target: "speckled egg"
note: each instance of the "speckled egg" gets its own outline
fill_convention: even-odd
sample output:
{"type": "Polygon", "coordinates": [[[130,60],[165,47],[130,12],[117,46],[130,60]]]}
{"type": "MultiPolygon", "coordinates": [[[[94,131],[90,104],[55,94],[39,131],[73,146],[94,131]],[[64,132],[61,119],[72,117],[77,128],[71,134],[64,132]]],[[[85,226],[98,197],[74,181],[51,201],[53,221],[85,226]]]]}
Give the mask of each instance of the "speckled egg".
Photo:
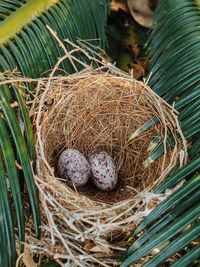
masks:
{"type": "Polygon", "coordinates": [[[105,191],[109,191],[115,188],[115,187],[117,183],[118,177],[113,159],[105,152],[103,151],[99,151],[101,152],[96,152],[89,156],[89,161],[92,174],[92,178],[95,185],[100,189],[105,191]]]}
{"type": "Polygon", "coordinates": [[[78,187],[82,186],[86,184],[89,178],[90,174],[90,166],[87,160],[84,155],[77,150],[73,149],[65,149],[61,154],[59,158],[57,167],[59,176],[66,179],[68,183],[73,184],[77,187],[78,187]]]}

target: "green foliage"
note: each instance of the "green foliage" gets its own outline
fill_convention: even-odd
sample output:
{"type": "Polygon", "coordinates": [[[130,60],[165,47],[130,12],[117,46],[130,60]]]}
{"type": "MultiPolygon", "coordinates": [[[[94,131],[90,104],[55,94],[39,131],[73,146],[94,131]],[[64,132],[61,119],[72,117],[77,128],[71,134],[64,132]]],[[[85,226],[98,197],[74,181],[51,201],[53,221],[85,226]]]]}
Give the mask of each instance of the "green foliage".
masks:
{"type": "MultiPolygon", "coordinates": [[[[173,171],[170,175],[155,191],[155,193],[162,193],[167,189],[186,179],[189,180],[158,206],[139,226],[133,234],[135,240],[125,253],[121,267],[129,266],[132,263],[136,262],[143,257],[151,255],[150,259],[142,266],[149,267],[160,266],[176,254],[184,251],[184,255],[180,258],[176,260],[172,266],[192,266],[200,257],[200,249],[199,245],[194,246],[195,242],[200,236],[200,176],[189,179],[193,175],[200,170],[200,140],[199,136],[200,130],[200,92],[199,88],[200,70],[200,56],[199,52],[200,44],[200,5],[198,0],[161,0],[158,6],[155,14],[153,27],[149,37],[148,48],[148,56],[150,59],[150,67],[149,71],[151,75],[149,83],[152,88],[161,96],[171,104],[175,103],[175,107],[180,113],[179,118],[183,132],[188,141],[191,145],[189,149],[189,154],[191,161],[186,165],[173,171]],[[159,253],[151,254],[157,249],[159,253]],[[142,233],[138,239],[137,236],[140,233],[142,233]]],[[[153,157],[158,153],[158,149],[154,149],[153,157]]]]}
{"type": "MultiPolygon", "coordinates": [[[[46,75],[48,70],[53,68],[59,57],[65,54],[45,26],[48,25],[57,33],[59,38],[63,41],[66,37],[75,42],[77,38],[88,40],[92,39],[92,44],[103,48],[105,40],[105,35],[104,31],[108,8],[108,0],[39,0],[6,0],[0,2],[0,72],[11,72],[16,69],[25,76],[33,78],[40,77],[46,75]]],[[[25,217],[24,200],[22,197],[23,181],[25,181],[26,189],[28,193],[29,200],[35,227],[35,233],[38,238],[40,234],[40,219],[38,198],[33,178],[32,168],[35,160],[34,141],[31,124],[27,108],[25,104],[23,85],[19,84],[11,85],[5,84],[0,86],[0,199],[0,238],[1,242],[0,257],[0,266],[11,267],[15,265],[16,256],[15,237],[16,233],[20,241],[25,241],[25,217]]],[[[71,72],[74,70],[66,60],[60,67],[66,72],[71,72]]],[[[1,74],[0,81],[5,80],[6,74],[1,74]]],[[[21,244],[21,251],[24,249],[21,244]]]]}
{"type": "MultiPolygon", "coordinates": [[[[33,159],[33,146],[32,131],[29,125],[25,125],[27,123],[31,122],[27,121],[28,115],[20,90],[14,87],[10,87],[2,84],[0,92],[0,105],[1,109],[0,124],[0,135],[1,161],[0,165],[1,173],[1,182],[2,186],[1,197],[2,206],[4,207],[5,211],[2,221],[2,225],[0,227],[6,227],[6,237],[7,243],[4,244],[11,249],[7,249],[8,259],[12,258],[15,253],[15,246],[14,227],[18,227],[18,236],[21,241],[25,241],[25,225],[23,203],[21,193],[21,180],[24,178],[28,190],[31,207],[36,228],[36,234],[39,238],[39,227],[40,221],[38,199],[33,179],[31,162],[33,159]],[[17,99],[23,119],[26,118],[24,121],[25,136],[30,136],[26,143],[19,123],[22,119],[19,119],[18,109],[11,106],[17,99]],[[15,211],[14,212],[9,199],[10,194],[13,198],[15,211]],[[16,160],[22,168],[21,172],[16,165],[16,160]],[[16,226],[14,223],[13,217],[16,216],[16,226]]],[[[13,262],[8,266],[12,266],[13,262]]]]}
{"type": "MultiPolygon", "coordinates": [[[[77,37],[87,40],[92,40],[93,44],[104,48],[104,43],[105,35],[104,31],[106,20],[108,6],[108,0],[69,0],[28,0],[21,4],[21,1],[12,1],[12,9],[9,1],[0,1],[0,13],[3,17],[0,23],[0,28],[5,27],[9,33],[7,38],[1,38],[5,32],[1,34],[0,29],[0,70],[5,71],[17,67],[24,76],[34,77],[38,77],[48,70],[52,69],[57,61],[64,53],[57,42],[52,38],[51,33],[47,30],[46,25],[49,25],[53,30],[57,32],[58,36],[62,41],[67,38],[75,42],[77,37]],[[13,32],[13,24],[17,23],[16,30],[13,32]],[[1,14],[1,10],[4,10],[4,14],[1,14]]],[[[73,72],[70,65],[66,60],[62,65],[63,69],[68,72],[73,72]]]]}

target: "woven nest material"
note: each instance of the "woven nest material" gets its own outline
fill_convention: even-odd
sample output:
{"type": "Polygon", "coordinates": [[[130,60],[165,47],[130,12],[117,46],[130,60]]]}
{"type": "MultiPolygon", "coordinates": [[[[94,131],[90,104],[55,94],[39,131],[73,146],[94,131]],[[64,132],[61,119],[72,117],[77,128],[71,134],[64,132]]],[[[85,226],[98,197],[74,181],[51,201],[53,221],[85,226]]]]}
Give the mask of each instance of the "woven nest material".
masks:
{"type": "MultiPolygon", "coordinates": [[[[98,67],[95,71],[92,67],[78,61],[85,69],[72,75],[57,77],[53,76],[63,59],[70,58],[73,67],[73,61],[78,62],[72,53],[65,55],[54,68],[49,79],[39,79],[36,94],[30,113],[35,129],[37,159],[35,181],[39,191],[42,219],[42,241],[35,240],[31,235],[27,238],[26,250],[52,256],[61,266],[63,261],[69,263],[65,266],[117,266],[121,255],[128,245],[127,241],[130,234],[140,222],[168,194],[156,195],[151,190],[162,181],[176,165],[180,165],[185,157],[181,152],[184,148],[184,142],[177,118],[177,113],[150,89],[146,84],[137,81],[128,75],[118,70],[112,65],[101,60],[92,58],[98,67]],[[98,150],[106,151],[113,159],[117,168],[119,182],[116,188],[111,192],[103,192],[99,190],[90,182],[80,189],[72,188],[62,179],[57,176],[57,163],[59,155],[66,148],[74,148],[83,153],[86,157],[91,153],[98,150]],[[159,135],[164,145],[164,155],[154,162],[148,161],[149,145],[155,136],[159,135]],[[160,121],[148,130],[139,135],[139,128],[154,116],[160,121]],[[167,138],[170,134],[175,140],[173,149],[167,152],[167,138]]],[[[84,50],[84,54],[91,60],[91,56],[84,50]]],[[[79,53],[83,48],[78,48],[79,53]]],[[[77,51],[76,45],[73,51],[77,51]]]]}
{"type": "Polygon", "coordinates": [[[36,182],[40,192],[41,206],[44,224],[43,229],[45,238],[40,248],[57,258],[65,259],[77,266],[112,266],[115,259],[117,259],[127,245],[126,241],[129,234],[135,227],[164,196],[157,196],[149,191],[163,180],[179,160],[180,144],[180,137],[177,131],[176,117],[171,108],[152,92],[148,86],[130,77],[86,70],[71,76],[52,79],[47,88],[45,83],[40,83],[39,89],[41,93],[34,104],[35,124],[36,128],[37,170],[36,182]],[[98,190],[92,183],[88,183],[83,189],[72,189],[66,182],[58,177],[56,167],[59,155],[66,148],[75,148],[86,156],[97,150],[103,150],[112,156],[117,167],[119,182],[115,190],[109,193],[98,190]],[[164,156],[145,167],[144,163],[148,156],[148,147],[153,138],[159,134],[164,141],[170,133],[174,136],[176,143],[172,151],[166,152],[164,156]],[[148,131],[130,140],[131,135],[142,125],[156,114],[160,121],[148,131]]]}
{"type": "Polygon", "coordinates": [[[42,118],[40,125],[41,129],[42,153],[45,157],[45,161],[40,163],[39,173],[46,176],[50,174],[58,176],[56,167],[60,153],[67,148],[73,148],[78,150],[86,156],[86,157],[96,151],[106,151],[114,160],[117,170],[119,178],[118,186],[110,193],[99,190],[90,182],[78,192],[96,201],[106,203],[115,203],[129,198],[135,195],[137,191],[152,188],[163,173],[168,172],[171,158],[176,159],[178,154],[174,155],[170,152],[166,156],[159,159],[146,168],[144,165],[145,161],[148,157],[148,146],[155,136],[161,135],[163,139],[166,134],[168,121],[158,123],[147,132],[139,137],[129,140],[132,134],[142,125],[151,119],[154,115],[158,116],[161,111],[159,100],[155,97],[147,86],[133,79],[127,79],[120,77],[109,75],[86,72],[69,79],[59,79],[52,82],[50,91],[45,95],[45,102],[43,103],[42,118]],[[48,161],[48,165],[44,163],[48,161]]]}

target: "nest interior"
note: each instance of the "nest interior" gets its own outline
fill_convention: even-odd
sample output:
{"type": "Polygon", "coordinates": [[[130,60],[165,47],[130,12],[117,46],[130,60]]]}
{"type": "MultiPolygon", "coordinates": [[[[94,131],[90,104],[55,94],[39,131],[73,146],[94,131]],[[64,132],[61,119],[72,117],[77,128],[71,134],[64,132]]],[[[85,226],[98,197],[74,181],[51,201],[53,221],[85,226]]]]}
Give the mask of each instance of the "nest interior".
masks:
{"type": "Polygon", "coordinates": [[[41,241],[28,237],[26,248],[31,250],[38,248],[37,252],[52,256],[57,259],[67,260],[70,265],[89,267],[94,266],[115,266],[121,254],[128,245],[127,240],[130,234],[141,221],[165,196],[150,192],[153,187],[165,178],[175,165],[179,164],[179,154],[182,149],[183,142],[174,110],[161,99],[146,85],[117,70],[111,66],[106,65],[103,72],[101,67],[95,70],[87,66],[83,71],[64,77],[56,77],[52,75],[46,80],[39,79],[35,97],[29,114],[32,116],[36,141],[35,145],[37,155],[35,181],[39,192],[41,208],[42,224],[42,237],[41,241]],[[87,156],[97,150],[104,150],[113,158],[119,175],[119,183],[113,192],[101,192],[90,182],[80,189],[71,188],[66,182],[57,176],[57,163],[60,153],[67,148],[75,148],[87,156]],[[171,152],[166,152],[163,157],[145,167],[143,163],[147,158],[149,145],[153,138],[159,134],[166,146],[166,136],[174,135],[175,145],[171,152]],[[160,121],[150,129],[130,141],[130,136],[145,122],[151,119],[154,114],[160,121]]]}
{"type": "Polygon", "coordinates": [[[113,203],[130,198],[136,194],[136,192],[152,187],[161,174],[168,163],[161,158],[153,163],[149,167],[144,167],[144,162],[148,156],[148,147],[153,138],[159,134],[164,137],[165,128],[162,123],[158,123],[148,131],[130,141],[129,140],[130,136],[145,122],[152,118],[153,115],[159,115],[156,99],[149,92],[147,88],[144,84],[132,79],[127,79],[104,74],[96,74],[89,73],[66,80],[61,79],[52,81],[51,88],[46,94],[42,109],[41,132],[45,159],[54,171],[54,175],[57,176],[56,166],[60,153],[67,148],[73,148],[78,150],[86,156],[96,151],[102,150],[107,152],[113,159],[117,168],[119,179],[117,187],[111,192],[104,192],[96,188],[91,181],[81,189],[78,189],[79,193],[87,196],[95,201],[107,203],[113,203]]]}

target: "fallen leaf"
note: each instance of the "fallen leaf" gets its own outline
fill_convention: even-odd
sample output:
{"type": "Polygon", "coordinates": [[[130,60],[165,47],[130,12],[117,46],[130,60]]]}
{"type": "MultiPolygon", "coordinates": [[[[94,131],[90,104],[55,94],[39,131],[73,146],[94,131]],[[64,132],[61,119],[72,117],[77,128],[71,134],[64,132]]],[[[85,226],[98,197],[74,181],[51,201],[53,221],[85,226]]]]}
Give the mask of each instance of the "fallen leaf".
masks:
{"type": "Polygon", "coordinates": [[[93,247],[90,251],[91,252],[97,252],[101,253],[110,254],[111,253],[111,249],[110,248],[106,246],[97,245],[93,247]]]}
{"type": "Polygon", "coordinates": [[[133,77],[137,80],[141,79],[144,75],[145,74],[145,70],[143,68],[140,64],[138,64],[130,63],[132,64],[128,64],[127,69],[128,72],[133,71],[133,77]]]}
{"type": "Polygon", "coordinates": [[[95,247],[95,243],[94,242],[90,242],[88,243],[84,246],[84,250],[88,252],[90,252],[93,247],[95,247]]]}
{"type": "Polygon", "coordinates": [[[114,1],[116,2],[112,2],[111,1],[110,6],[111,11],[118,12],[120,9],[126,12],[127,13],[129,13],[129,10],[127,4],[124,2],[118,2],[114,1]]]}
{"type": "Polygon", "coordinates": [[[23,257],[22,257],[24,265],[27,267],[37,267],[37,265],[34,261],[33,258],[29,252],[25,252],[27,253],[24,253],[23,257]]]}
{"type": "Polygon", "coordinates": [[[149,28],[152,26],[153,16],[153,12],[150,8],[149,4],[149,0],[127,0],[127,4],[129,8],[130,12],[132,16],[135,20],[138,23],[143,26],[147,28],[149,28]]]}

